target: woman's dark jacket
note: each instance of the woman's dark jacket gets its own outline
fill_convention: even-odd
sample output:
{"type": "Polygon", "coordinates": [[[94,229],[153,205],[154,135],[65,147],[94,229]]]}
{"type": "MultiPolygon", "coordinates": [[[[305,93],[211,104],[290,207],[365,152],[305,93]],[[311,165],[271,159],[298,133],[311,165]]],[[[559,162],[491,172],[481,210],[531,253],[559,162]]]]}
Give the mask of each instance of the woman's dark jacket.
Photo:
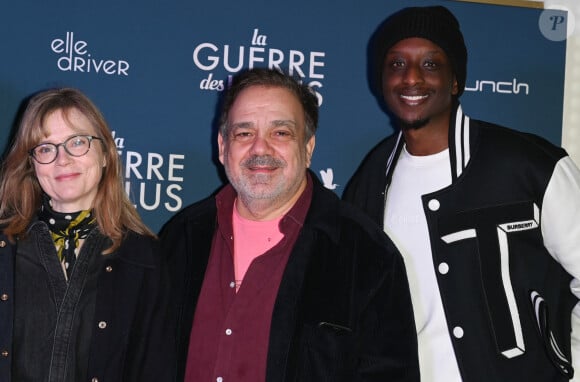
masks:
{"type": "MultiPolygon", "coordinates": [[[[169,363],[172,358],[171,351],[170,322],[167,315],[168,293],[168,276],[166,267],[162,263],[156,240],[133,233],[129,233],[115,252],[105,257],[98,279],[96,302],[93,324],[94,329],[91,341],[88,368],[89,381],[100,382],[168,381],[172,379],[169,363]],[[102,328],[104,322],[106,327],[102,328]]],[[[0,238],[0,382],[10,382],[12,333],[14,260],[17,244],[11,244],[3,234],[0,238]]]]}

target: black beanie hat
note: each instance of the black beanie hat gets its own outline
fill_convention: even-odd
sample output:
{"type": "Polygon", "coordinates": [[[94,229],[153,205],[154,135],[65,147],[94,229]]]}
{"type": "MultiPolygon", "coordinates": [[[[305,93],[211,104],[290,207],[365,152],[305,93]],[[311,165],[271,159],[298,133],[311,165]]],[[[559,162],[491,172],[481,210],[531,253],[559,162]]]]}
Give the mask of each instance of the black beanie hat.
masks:
{"type": "Polygon", "coordinates": [[[448,9],[442,6],[431,6],[427,7],[413,7],[405,8],[388,17],[380,26],[375,33],[373,47],[375,80],[377,86],[378,94],[382,94],[382,77],[384,58],[388,50],[399,41],[407,38],[416,37],[428,39],[440,47],[446,54],[450,62],[458,84],[458,97],[462,94],[465,86],[467,66],[467,51],[458,21],[448,9]]]}

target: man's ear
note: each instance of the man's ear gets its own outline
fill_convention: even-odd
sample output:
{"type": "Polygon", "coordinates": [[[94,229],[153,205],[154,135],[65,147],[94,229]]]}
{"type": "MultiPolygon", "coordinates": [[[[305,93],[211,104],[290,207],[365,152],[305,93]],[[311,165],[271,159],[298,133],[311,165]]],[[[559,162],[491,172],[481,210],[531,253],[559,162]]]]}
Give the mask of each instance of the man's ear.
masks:
{"type": "Polygon", "coordinates": [[[451,92],[452,95],[457,95],[459,92],[459,88],[458,83],[455,75],[453,78],[453,80],[451,92]]]}
{"type": "Polygon", "coordinates": [[[315,135],[313,135],[308,141],[306,144],[306,165],[308,169],[311,165],[311,161],[313,153],[315,146],[315,135]]]}
{"type": "Polygon", "coordinates": [[[224,147],[225,143],[222,135],[221,132],[218,132],[217,140],[218,146],[218,157],[223,166],[224,162],[224,152],[225,148],[224,147]]]}

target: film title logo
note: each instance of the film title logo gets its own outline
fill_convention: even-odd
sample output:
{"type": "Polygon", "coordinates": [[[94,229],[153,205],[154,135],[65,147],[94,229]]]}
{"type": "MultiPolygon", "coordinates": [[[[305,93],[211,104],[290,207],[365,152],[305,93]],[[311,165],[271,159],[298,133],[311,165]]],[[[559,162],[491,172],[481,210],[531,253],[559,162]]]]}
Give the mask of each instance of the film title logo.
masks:
{"type": "Polygon", "coordinates": [[[198,69],[208,72],[210,74],[199,83],[200,90],[217,91],[223,91],[231,82],[233,75],[244,68],[252,68],[256,66],[266,66],[272,69],[287,70],[289,75],[297,75],[305,81],[315,92],[320,106],[322,104],[323,98],[318,89],[323,87],[322,81],[325,75],[321,72],[325,65],[325,53],[315,51],[307,52],[291,49],[286,51],[281,49],[269,47],[268,42],[268,36],[260,33],[259,28],[254,28],[249,46],[232,47],[228,45],[219,46],[210,42],[201,43],[194,48],[193,55],[193,62],[198,69]],[[217,78],[214,72],[217,69],[222,69],[228,72],[227,81],[217,78]]]}
{"type": "Polygon", "coordinates": [[[134,151],[125,150],[125,138],[117,137],[115,131],[112,132],[117,150],[125,165],[124,171],[125,187],[126,192],[136,206],[147,211],[163,208],[168,211],[175,212],[181,209],[183,205],[181,194],[183,188],[182,184],[184,180],[181,172],[184,170],[185,155],[179,154],[142,153],[134,151]]]}
{"type": "Polygon", "coordinates": [[[64,39],[56,38],[51,41],[51,50],[57,54],[62,55],[57,61],[57,66],[60,71],[102,74],[109,75],[128,76],[130,66],[128,62],[124,60],[103,59],[93,58],[88,49],[88,43],[83,40],[75,40],[74,32],[66,32],[66,36],[64,39]]]}

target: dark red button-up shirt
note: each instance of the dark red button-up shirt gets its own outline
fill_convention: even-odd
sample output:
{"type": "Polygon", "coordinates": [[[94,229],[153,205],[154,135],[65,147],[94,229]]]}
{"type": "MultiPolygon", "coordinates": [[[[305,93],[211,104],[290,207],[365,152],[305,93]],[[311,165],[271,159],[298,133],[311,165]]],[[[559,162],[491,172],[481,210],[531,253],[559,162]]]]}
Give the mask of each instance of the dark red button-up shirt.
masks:
{"type": "Polygon", "coordinates": [[[236,193],[231,185],[226,186],[216,197],[218,214],[217,219],[217,228],[214,234],[211,253],[197,305],[191,332],[185,378],[185,382],[256,382],[265,381],[267,356],[272,313],[278,290],[289,256],[300,231],[310,204],[312,195],[312,181],[308,175],[307,187],[296,203],[280,222],[280,229],[285,237],[271,249],[254,259],[247,271],[241,287],[236,294],[235,287],[233,257],[233,240],[242,240],[233,236],[232,215],[236,193]]]}

